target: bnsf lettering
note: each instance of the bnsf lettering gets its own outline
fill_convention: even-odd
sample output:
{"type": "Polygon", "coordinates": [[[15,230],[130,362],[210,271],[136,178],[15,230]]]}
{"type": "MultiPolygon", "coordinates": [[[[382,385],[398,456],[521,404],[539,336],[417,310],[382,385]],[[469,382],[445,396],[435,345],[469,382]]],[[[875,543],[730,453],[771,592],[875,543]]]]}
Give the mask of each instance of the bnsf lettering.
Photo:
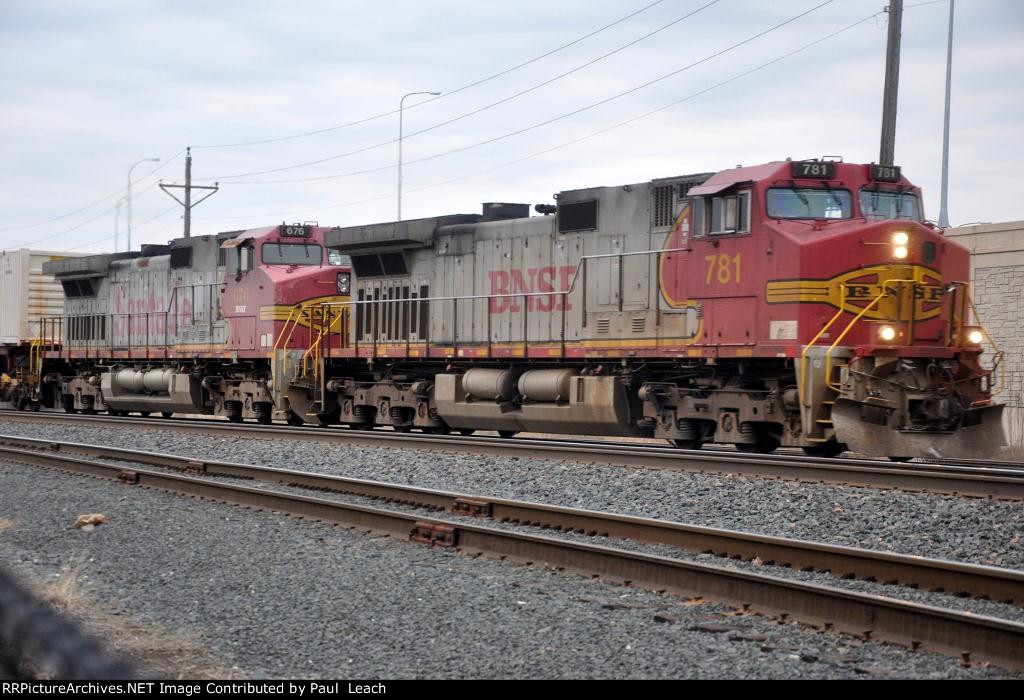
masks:
{"type": "MultiPolygon", "coordinates": [[[[849,300],[870,299],[876,297],[880,293],[881,289],[879,285],[846,285],[846,298],[849,300]]],[[[940,286],[924,285],[919,285],[914,288],[914,299],[930,302],[940,302],[944,293],[944,289],[940,286]]],[[[887,296],[896,296],[896,291],[892,288],[887,288],[886,292],[887,296]]]]}
{"type": "MultiPolygon", "coordinates": [[[[561,291],[568,291],[570,282],[577,266],[548,267],[516,269],[506,271],[488,271],[491,295],[546,293],[561,291]]],[[[540,296],[525,296],[527,310],[544,312],[572,310],[572,306],[566,297],[561,295],[548,297],[540,296]]],[[[518,312],[522,310],[523,297],[502,297],[490,300],[490,313],[518,312]]]]}

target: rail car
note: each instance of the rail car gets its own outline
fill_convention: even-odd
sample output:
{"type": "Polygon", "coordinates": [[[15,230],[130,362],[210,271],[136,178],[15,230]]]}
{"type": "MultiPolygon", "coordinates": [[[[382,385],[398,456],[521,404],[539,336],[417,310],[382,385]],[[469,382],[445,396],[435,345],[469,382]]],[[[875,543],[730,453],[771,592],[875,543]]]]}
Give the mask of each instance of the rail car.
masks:
{"type": "Polygon", "coordinates": [[[924,219],[920,191],[895,167],[821,160],[779,162],[617,186],[562,191],[531,216],[528,204],[485,204],[483,212],[332,229],[323,236],[325,246],[352,258],[352,298],[320,304],[305,361],[290,367],[285,383],[289,416],[365,429],[384,424],[399,430],[542,432],[663,438],[690,449],[710,440],[754,452],[769,452],[781,445],[801,447],[811,455],[834,455],[847,450],[902,459],[919,456],[982,456],[1003,445],[1001,406],[994,401],[995,369],[981,365],[987,334],[972,316],[968,252],[924,219]]]}
{"type": "Polygon", "coordinates": [[[44,382],[52,385],[61,405],[69,412],[149,413],[217,415],[236,422],[248,418],[264,423],[288,416],[280,407],[283,388],[273,380],[284,376],[289,362],[299,363],[313,342],[310,307],[349,299],[350,269],[345,255],[324,248],[325,226],[285,225],[176,239],[165,245],[142,246],[142,250],[46,262],[43,268],[61,284],[66,298],[63,314],[43,319],[41,341],[49,349],[43,357],[44,382]]]}
{"type": "Polygon", "coordinates": [[[43,318],[62,313],[64,299],[60,284],[42,270],[43,263],[75,256],[80,254],[23,249],[0,251],[0,348],[0,403],[22,409],[38,409],[53,398],[50,387],[40,385],[40,362],[44,348],[40,342],[40,323],[43,318]]]}

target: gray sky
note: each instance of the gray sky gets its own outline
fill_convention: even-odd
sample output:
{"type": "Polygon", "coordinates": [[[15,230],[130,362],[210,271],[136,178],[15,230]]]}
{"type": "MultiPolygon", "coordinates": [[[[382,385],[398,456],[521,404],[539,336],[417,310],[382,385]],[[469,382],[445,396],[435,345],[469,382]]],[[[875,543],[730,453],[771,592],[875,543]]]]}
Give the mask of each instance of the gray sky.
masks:
{"type": "MultiPolygon", "coordinates": [[[[5,164],[0,200],[0,248],[106,251],[113,247],[116,206],[132,162],[160,156],[161,164],[144,163],[135,169],[134,242],[163,242],[181,233],[181,210],[154,183],[182,181],[185,147],[191,145],[196,185],[219,179],[222,190],[194,210],[193,234],[302,221],[342,225],[395,219],[397,113],[302,138],[226,148],[221,145],[266,140],[324,129],[395,111],[402,94],[415,91],[452,91],[536,58],[638,11],[654,0],[363,2],[317,0],[208,2],[4,0],[0,4],[0,139],[5,164]]],[[[884,1],[836,0],[758,38],[748,39],[819,5],[823,0],[720,0],[684,19],[713,0],[663,0],[612,27],[502,76],[415,107],[420,97],[406,99],[403,218],[478,211],[481,201],[549,202],[557,190],[626,183],[782,159],[837,155],[858,163],[877,160],[886,34],[884,1]],[[744,77],[716,86],[864,19],[863,23],[744,77]],[[486,107],[480,112],[417,135],[419,131],[486,107]],[[618,49],[677,20],[681,20],[626,48],[618,49]]],[[[1024,4],[1018,0],[960,0],[954,46],[950,211],[952,224],[1024,219],[1024,200],[1015,167],[1024,160],[1024,4]]],[[[947,4],[906,0],[896,157],[908,178],[925,188],[927,217],[938,218],[947,4]]]]}

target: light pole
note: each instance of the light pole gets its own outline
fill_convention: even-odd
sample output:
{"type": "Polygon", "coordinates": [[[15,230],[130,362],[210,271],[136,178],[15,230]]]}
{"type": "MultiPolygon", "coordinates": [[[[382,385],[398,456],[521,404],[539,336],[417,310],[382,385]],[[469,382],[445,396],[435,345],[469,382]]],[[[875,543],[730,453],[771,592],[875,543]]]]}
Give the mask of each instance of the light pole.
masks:
{"type": "Polygon", "coordinates": [[[118,200],[115,210],[114,229],[114,253],[118,253],[119,239],[119,220],[121,209],[124,201],[123,198],[118,200]]]}
{"type": "Polygon", "coordinates": [[[397,220],[402,221],[401,207],[402,187],[402,153],[403,115],[404,101],[407,97],[417,95],[428,95],[437,96],[441,94],[440,92],[412,92],[403,96],[400,101],[399,116],[398,158],[398,184],[397,207],[397,220]]]}
{"type": "Polygon", "coordinates": [[[129,168],[126,189],[126,227],[127,231],[126,236],[127,239],[126,250],[131,251],[132,218],[131,197],[132,172],[137,165],[146,162],[159,162],[160,158],[146,158],[138,161],[129,168]]]}
{"type": "Polygon", "coordinates": [[[951,74],[953,43],[955,0],[949,0],[949,19],[947,43],[946,81],[945,90],[944,122],[941,185],[941,200],[938,226],[944,229],[950,226],[948,214],[948,175],[949,153],[950,109],[951,85],[951,74]]]}

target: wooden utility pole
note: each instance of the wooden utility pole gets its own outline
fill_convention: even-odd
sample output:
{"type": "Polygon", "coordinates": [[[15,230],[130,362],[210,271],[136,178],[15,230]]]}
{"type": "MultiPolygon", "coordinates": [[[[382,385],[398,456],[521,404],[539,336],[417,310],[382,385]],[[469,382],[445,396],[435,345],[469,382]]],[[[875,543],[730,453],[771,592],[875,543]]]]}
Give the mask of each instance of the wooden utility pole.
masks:
{"type": "Polygon", "coordinates": [[[887,10],[889,15],[888,38],[887,46],[881,139],[881,145],[879,161],[880,165],[894,165],[894,155],[899,75],[901,31],[903,0],[891,0],[887,10]]]}
{"type": "Polygon", "coordinates": [[[191,230],[191,209],[212,195],[219,190],[219,182],[212,186],[196,186],[191,184],[191,173],[192,159],[189,146],[187,150],[185,165],[185,185],[168,185],[161,183],[159,187],[184,207],[184,237],[189,239],[191,230]],[[193,189],[210,190],[207,194],[193,203],[191,194],[193,189]],[[173,194],[169,189],[184,189],[184,202],[173,194]]]}

